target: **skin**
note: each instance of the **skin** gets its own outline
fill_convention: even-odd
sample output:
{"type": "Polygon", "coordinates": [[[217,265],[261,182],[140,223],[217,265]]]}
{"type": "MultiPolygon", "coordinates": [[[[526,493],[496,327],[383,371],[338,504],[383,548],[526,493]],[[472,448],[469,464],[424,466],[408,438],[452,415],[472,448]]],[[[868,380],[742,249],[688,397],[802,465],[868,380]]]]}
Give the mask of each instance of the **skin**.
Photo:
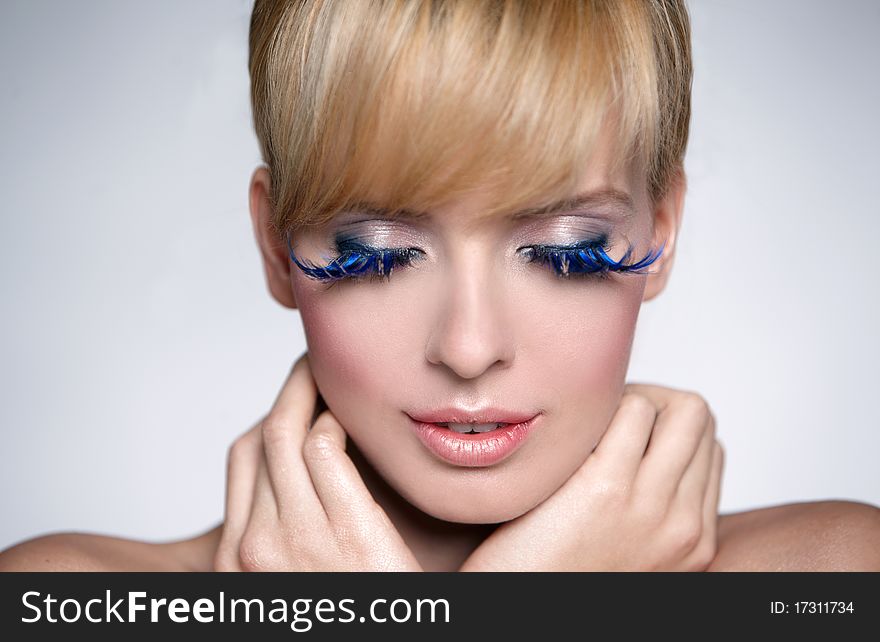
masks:
{"type": "MultiPolygon", "coordinates": [[[[533,242],[569,242],[577,239],[558,236],[557,219],[517,227],[505,219],[476,220],[486,194],[478,192],[435,214],[425,227],[407,229],[429,256],[425,263],[396,272],[387,283],[345,283],[329,288],[304,277],[271,232],[268,172],[259,168],[250,183],[251,214],[271,294],[281,305],[301,310],[309,353],[297,360],[272,409],[230,448],[226,517],[218,527],[191,539],[156,544],[83,534],[50,535],[25,542],[0,554],[0,570],[48,569],[187,570],[880,570],[880,510],[867,504],[838,501],[792,504],[718,516],[723,452],[715,437],[715,420],[705,401],[695,393],[624,382],[639,306],[662,292],[672,267],[686,184],[681,173],[663,200],[653,204],[647,195],[644,169],[635,163],[614,172],[602,151],[581,180],[581,192],[613,187],[632,196],[635,212],[624,221],[603,210],[585,213],[589,225],[604,224],[634,243],[638,259],[658,240],[666,240],[665,253],[648,275],[617,275],[606,281],[559,281],[547,268],[525,263],[513,251],[525,238],[533,242]],[[502,407],[541,411],[542,423],[522,448],[498,465],[478,468],[455,467],[432,456],[409,430],[404,412],[451,400],[487,401],[502,407]],[[320,393],[327,407],[312,423],[320,393]]],[[[624,247],[616,243],[612,256],[619,257],[624,247]]]]}
{"type": "Polygon", "coordinates": [[[315,410],[316,388],[305,356],[297,362],[271,413],[233,446],[230,459],[227,517],[215,564],[221,570],[704,570],[714,557],[716,516],[722,461],[721,450],[714,439],[714,420],[695,395],[672,392],[655,386],[629,386],[599,447],[566,483],[538,507],[497,527],[455,525],[461,534],[479,535],[462,561],[441,539],[443,521],[436,520],[408,523],[418,509],[386,511],[373,497],[387,499],[387,492],[375,492],[374,479],[362,477],[354,462],[364,464],[362,454],[345,453],[346,432],[329,410],[323,411],[309,430],[309,417],[315,410]],[[436,540],[430,548],[416,546],[431,532],[436,540]],[[548,524],[553,526],[554,538],[546,539],[548,524]]]}
{"type": "MultiPolygon", "coordinates": [[[[275,246],[267,225],[267,174],[258,171],[252,191],[253,218],[273,292],[282,305],[299,308],[305,330],[312,370],[324,400],[368,461],[401,496],[430,517],[458,523],[489,523],[510,520],[539,505],[564,483],[597,445],[621,399],[640,303],[658,292],[664,275],[621,275],[608,280],[559,279],[546,267],[528,264],[513,251],[526,243],[573,242],[596,230],[614,230],[614,258],[624,253],[623,234],[636,245],[637,259],[647,254],[655,237],[674,239],[681,213],[683,182],[652,210],[643,173],[635,164],[612,174],[605,157],[610,154],[610,142],[604,138],[599,157],[580,182],[578,193],[614,188],[633,196],[635,213],[627,222],[606,206],[516,226],[501,219],[474,222],[488,195],[480,192],[436,213],[426,225],[405,224],[377,241],[396,246],[405,242],[424,249],[428,257],[415,267],[401,269],[386,283],[341,283],[330,288],[307,278],[275,246]],[[432,458],[410,430],[406,412],[456,402],[467,405],[484,404],[542,414],[542,425],[512,459],[488,468],[462,469],[432,458]],[[449,488],[468,488],[466,500],[449,488]]],[[[378,237],[375,224],[355,228],[368,242],[378,237]]]]}

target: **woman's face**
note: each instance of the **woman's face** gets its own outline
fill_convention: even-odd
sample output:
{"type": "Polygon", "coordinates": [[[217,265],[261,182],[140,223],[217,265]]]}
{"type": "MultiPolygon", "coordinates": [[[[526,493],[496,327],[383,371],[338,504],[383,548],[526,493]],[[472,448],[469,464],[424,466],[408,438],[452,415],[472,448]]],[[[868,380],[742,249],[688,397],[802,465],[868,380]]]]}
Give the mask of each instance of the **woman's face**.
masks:
{"type": "Polygon", "coordinates": [[[379,248],[418,248],[420,259],[395,267],[387,281],[376,277],[325,283],[311,278],[290,262],[290,285],[304,324],[311,367],[322,396],[363,455],[393,488],[420,510],[442,520],[467,523],[493,523],[515,518],[536,506],[558,489],[595,448],[614,414],[623,389],[637,317],[648,276],[617,272],[604,279],[587,273],[560,279],[552,265],[530,260],[521,248],[537,244],[567,244],[607,236],[609,256],[617,261],[632,244],[631,264],[658,245],[643,169],[629,166],[612,175],[600,156],[582,180],[580,193],[596,196],[575,209],[518,219],[504,216],[480,220],[482,193],[420,219],[384,219],[374,213],[346,212],[323,229],[291,242],[297,258],[321,265],[340,252],[336,244],[340,237],[379,248]],[[533,419],[525,432],[505,428],[485,434],[460,436],[448,427],[427,428],[433,438],[447,444],[447,451],[433,452],[422,439],[415,418],[430,421],[475,419],[486,408],[533,419]],[[511,452],[508,434],[526,435],[511,452]]]}

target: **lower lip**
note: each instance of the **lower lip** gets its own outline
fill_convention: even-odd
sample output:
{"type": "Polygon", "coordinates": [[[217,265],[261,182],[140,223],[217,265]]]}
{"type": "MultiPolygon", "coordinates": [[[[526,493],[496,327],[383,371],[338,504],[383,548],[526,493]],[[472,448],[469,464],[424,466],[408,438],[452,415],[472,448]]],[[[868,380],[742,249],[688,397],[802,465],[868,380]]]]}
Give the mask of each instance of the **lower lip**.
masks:
{"type": "Polygon", "coordinates": [[[429,423],[424,423],[411,419],[415,433],[424,446],[442,460],[458,466],[471,467],[491,466],[500,462],[510,456],[525,442],[541,415],[539,414],[527,421],[519,424],[505,426],[485,433],[467,434],[458,433],[448,428],[429,423]]]}

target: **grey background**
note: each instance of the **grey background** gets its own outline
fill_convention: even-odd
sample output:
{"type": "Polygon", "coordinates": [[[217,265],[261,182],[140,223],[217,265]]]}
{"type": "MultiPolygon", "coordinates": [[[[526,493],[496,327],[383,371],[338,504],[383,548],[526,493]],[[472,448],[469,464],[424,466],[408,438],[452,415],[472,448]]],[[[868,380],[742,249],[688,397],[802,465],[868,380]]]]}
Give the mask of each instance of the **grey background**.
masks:
{"type": "MultiPolygon", "coordinates": [[[[268,296],[247,213],[246,186],[259,157],[249,118],[246,49],[249,0],[202,2],[4,2],[0,7],[0,361],[0,548],[47,531],[81,530],[151,540],[189,537],[222,519],[226,448],[270,406],[304,340],[298,313],[282,309],[268,296]]],[[[675,273],[667,292],[643,309],[629,378],[698,390],[712,403],[727,452],[723,513],[785,502],[838,498],[880,504],[877,406],[880,313],[875,252],[880,225],[878,82],[880,2],[698,1],[691,2],[695,64],[694,117],[687,164],[690,186],[675,273]]]]}

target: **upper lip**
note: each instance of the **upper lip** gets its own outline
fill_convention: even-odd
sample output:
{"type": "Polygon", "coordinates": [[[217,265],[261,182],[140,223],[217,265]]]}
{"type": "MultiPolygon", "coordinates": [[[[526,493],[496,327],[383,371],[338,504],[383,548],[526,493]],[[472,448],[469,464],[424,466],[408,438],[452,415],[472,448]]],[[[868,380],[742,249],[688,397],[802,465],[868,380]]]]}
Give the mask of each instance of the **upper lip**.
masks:
{"type": "Polygon", "coordinates": [[[441,408],[407,413],[414,421],[425,423],[448,423],[465,424],[470,423],[483,424],[498,423],[517,424],[526,422],[535,417],[539,412],[501,409],[496,407],[487,407],[479,409],[467,409],[456,407],[441,408]]]}

